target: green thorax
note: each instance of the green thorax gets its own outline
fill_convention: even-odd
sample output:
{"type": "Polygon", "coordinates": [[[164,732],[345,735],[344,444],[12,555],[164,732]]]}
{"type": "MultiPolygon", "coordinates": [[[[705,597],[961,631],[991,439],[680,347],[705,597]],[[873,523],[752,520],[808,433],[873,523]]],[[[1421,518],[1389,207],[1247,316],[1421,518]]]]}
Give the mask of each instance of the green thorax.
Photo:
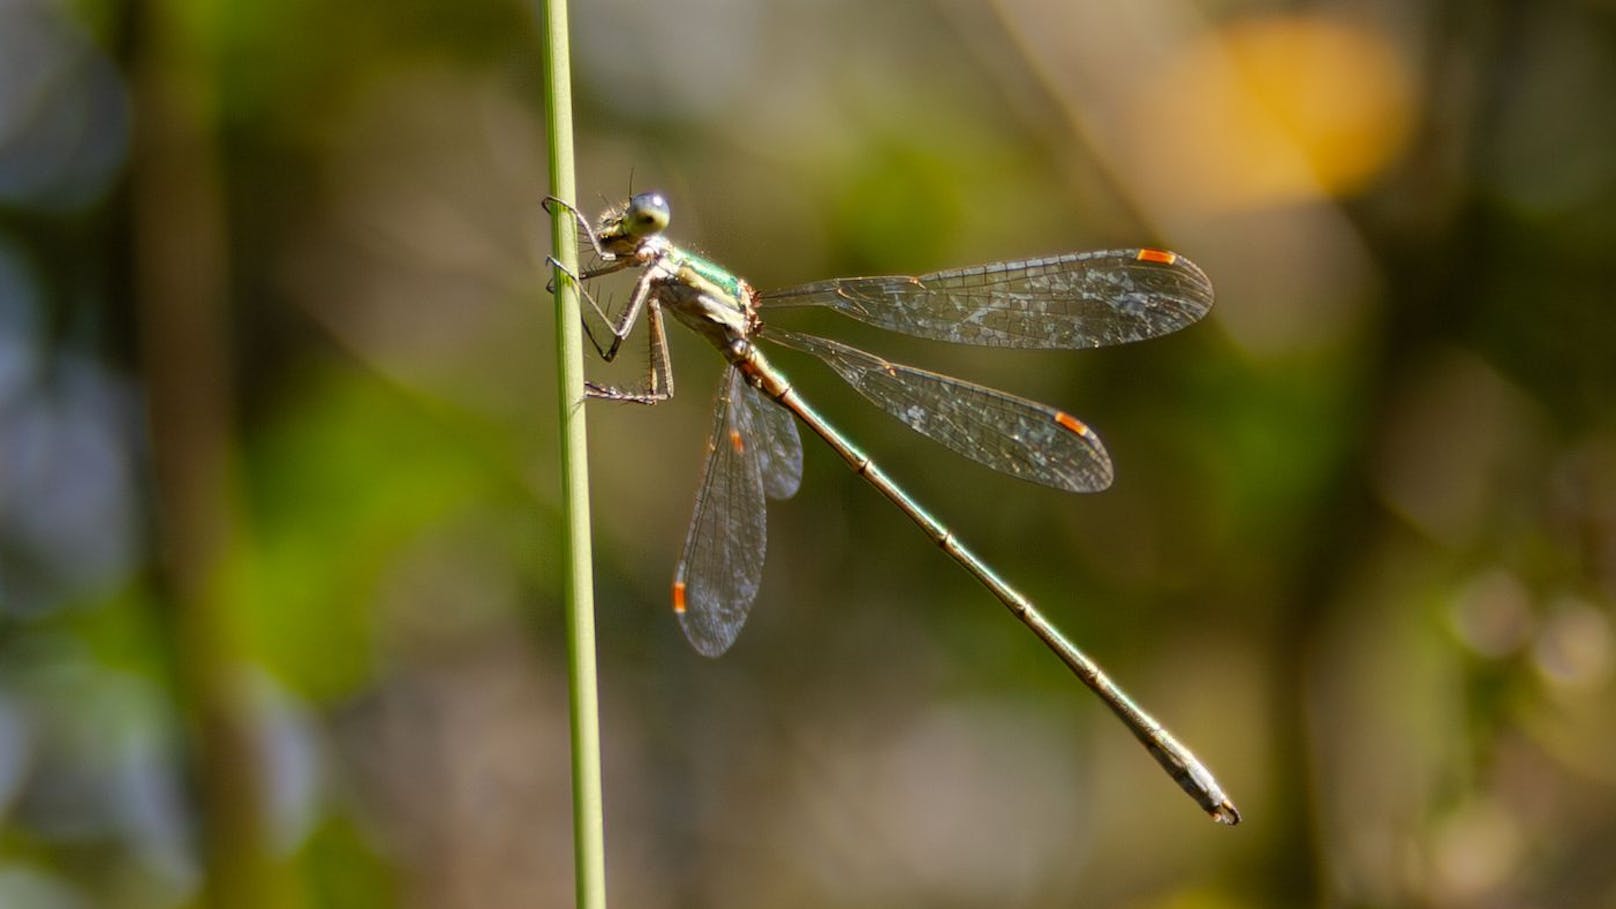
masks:
{"type": "Polygon", "coordinates": [[[739,302],[747,298],[749,289],[744,280],[712,261],[683,249],[670,246],[665,253],[669,263],[679,269],[686,279],[695,279],[710,285],[732,300],[739,302]]]}

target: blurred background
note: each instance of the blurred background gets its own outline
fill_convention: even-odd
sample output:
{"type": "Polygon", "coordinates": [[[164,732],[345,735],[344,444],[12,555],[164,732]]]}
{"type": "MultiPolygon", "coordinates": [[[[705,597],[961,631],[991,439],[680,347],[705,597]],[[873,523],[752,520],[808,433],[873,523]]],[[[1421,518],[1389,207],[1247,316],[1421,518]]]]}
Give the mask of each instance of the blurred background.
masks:
{"type": "MultiPolygon", "coordinates": [[[[771,508],[769,569],[746,633],[721,661],[695,655],[669,612],[667,590],[694,496],[720,358],[698,337],[670,327],[679,397],[662,407],[589,406],[610,893],[620,906],[1605,907],[1616,905],[1616,315],[1616,6],[1606,0],[1346,0],[1300,3],[1163,0],[778,0],[598,0],[572,9],[581,206],[593,213],[633,189],[662,188],[674,208],[673,237],[768,288],[845,274],[911,272],[1024,255],[1151,242],[1191,256],[1219,287],[1212,318],[1169,339],[1079,354],[998,352],[913,342],[805,312],[788,323],[1057,405],[1099,430],[1118,465],[1112,490],[1077,498],[990,473],[901,428],[800,355],[775,358],[806,393],[1216,769],[1246,820],[1227,830],[1202,817],[1110,715],[1000,607],[812,438],[802,493],[771,508]]],[[[572,897],[566,698],[559,599],[557,441],[538,33],[525,3],[0,0],[0,907],[564,907],[572,897]]]]}

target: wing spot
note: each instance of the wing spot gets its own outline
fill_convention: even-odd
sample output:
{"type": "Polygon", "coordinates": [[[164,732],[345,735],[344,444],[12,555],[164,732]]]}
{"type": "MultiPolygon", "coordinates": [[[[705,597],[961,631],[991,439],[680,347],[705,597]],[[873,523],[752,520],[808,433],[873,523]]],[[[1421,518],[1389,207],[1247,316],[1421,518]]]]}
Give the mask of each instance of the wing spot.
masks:
{"type": "Polygon", "coordinates": [[[1150,262],[1170,265],[1176,262],[1177,255],[1169,251],[1151,248],[1141,248],[1136,255],[1138,261],[1150,262]]]}
{"type": "Polygon", "coordinates": [[[742,453],[745,449],[745,442],[740,432],[735,429],[731,429],[729,435],[731,445],[736,453],[742,453]]]}
{"type": "Polygon", "coordinates": [[[1089,429],[1086,424],[1065,412],[1057,411],[1054,417],[1055,422],[1064,428],[1076,434],[1085,435],[1089,434],[1089,429]]]}
{"type": "Polygon", "coordinates": [[[673,608],[676,614],[684,614],[686,610],[686,584],[682,581],[674,581],[672,589],[672,594],[673,608]]]}

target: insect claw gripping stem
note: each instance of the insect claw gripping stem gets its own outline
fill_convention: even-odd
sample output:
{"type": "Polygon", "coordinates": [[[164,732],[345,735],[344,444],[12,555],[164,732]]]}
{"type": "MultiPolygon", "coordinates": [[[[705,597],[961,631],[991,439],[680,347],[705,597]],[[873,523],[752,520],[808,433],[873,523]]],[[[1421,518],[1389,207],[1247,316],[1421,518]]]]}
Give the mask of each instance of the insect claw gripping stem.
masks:
{"type": "Polygon", "coordinates": [[[579,210],[571,204],[554,196],[546,196],[540,205],[546,213],[553,214],[552,206],[559,206],[577,221],[581,236],[588,240],[599,253],[600,247],[593,228],[579,210]]]}
{"type": "MultiPolygon", "coordinates": [[[[612,327],[613,341],[610,345],[604,345],[596,338],[585,313],[580,312],[581,321],[586,336],[599,355],[608,362],[615,359],[617,348],[623,336],[616,327],[611,326],[612,320],[585,286],[585,280],[597,276],[601,273],[618,270],[613,268],[598,272],[586,272],[581,276],[569,269],[553,256],[546,256],[546,263],[553,269],[554,273],[570,281],[577,290],[581,300],[589,306],[603,322],[612,327]]],[[[555,293],[555,278],[546,283],[546,292],[555,293]]]]}
{"type": "Polygon", "coordinates": [[[555,275],[560,275],[566,277],[577,287],[582,291],[582,282],[577,274],[572,271],[552,255],[546,255],[546,264],[552,271],[552,276],[545,286],[546,292],[553,294],[556,290],[555,275]]]}

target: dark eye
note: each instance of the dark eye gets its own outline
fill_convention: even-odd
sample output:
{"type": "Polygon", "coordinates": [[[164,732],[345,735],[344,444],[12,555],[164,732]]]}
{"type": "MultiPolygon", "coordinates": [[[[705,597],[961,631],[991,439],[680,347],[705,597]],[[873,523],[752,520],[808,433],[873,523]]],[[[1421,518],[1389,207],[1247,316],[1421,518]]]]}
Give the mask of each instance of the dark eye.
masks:
{"type": "Polygon", "coordinates": [[[670,215],[667,204],[660,194],[652,193],[644,193],[632,197],[624,208],[623,223],[626,230],[641,237],[646,237],[660,232],[667,227],[670,215]]]}

